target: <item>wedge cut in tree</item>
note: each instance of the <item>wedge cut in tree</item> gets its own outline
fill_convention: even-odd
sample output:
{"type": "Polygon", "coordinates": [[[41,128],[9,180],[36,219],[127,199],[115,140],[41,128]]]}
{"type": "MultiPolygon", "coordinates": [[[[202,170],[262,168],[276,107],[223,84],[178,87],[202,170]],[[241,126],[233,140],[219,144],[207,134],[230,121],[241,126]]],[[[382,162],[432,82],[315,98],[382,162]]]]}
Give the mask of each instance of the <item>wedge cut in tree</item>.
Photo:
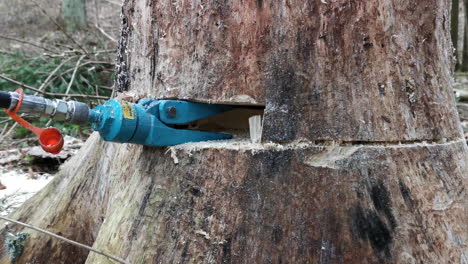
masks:
{"type": "MultiPolygon", "coordinates": [[[[262,143],[254,144],[239,136],[232,140],[193,143],[161,148],[103,142],[95,133],[78,154],[64,165],[52,183],[17,210],[11,217],[37,226],[135,263],[464,263],[468,260],[467,195],[468,148],[463,138],[451,85],[453,61],[450,34],[450,5],[449,1],[322,1],[128,1],[124,1],[116,90],[132,93],[135,97],[166,98],[211,103],[264,106],[262,143]]],[[[31,234],[17,263],[113,263],[107,258],[12,224],[3,233],[24,231],[31,234]]],[[[4,251],[0,263],[8,263],[8,255],[4,251]]]]}

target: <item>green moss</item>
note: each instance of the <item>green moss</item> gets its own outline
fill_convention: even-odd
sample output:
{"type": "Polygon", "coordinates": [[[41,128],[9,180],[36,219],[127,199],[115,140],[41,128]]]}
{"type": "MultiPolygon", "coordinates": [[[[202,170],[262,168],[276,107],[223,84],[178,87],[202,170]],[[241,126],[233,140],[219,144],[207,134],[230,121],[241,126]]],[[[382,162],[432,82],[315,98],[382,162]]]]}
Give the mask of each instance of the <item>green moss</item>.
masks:
{"type": "Polygon", "coordinates": [[[11,263],[15,263],[18,258],[22,255],[25,246],[25,242],[29,234],[22,232],[20,232],[15,235],[11,233],[7,233],[7,234],[4,246],[9,255],[11,263]]]}

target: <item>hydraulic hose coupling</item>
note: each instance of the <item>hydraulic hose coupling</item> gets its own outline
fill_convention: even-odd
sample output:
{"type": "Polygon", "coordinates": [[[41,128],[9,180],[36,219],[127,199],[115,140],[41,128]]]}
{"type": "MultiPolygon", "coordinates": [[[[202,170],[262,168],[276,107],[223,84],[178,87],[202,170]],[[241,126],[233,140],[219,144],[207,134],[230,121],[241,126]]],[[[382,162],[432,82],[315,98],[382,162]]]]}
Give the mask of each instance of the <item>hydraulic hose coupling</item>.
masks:
{"type": "Polygon", "coordinates": [[[22,118],[18,113],[40,113],[43,115],[48,116],[60,121],[68,121],[77,124],[81,124],[87,122],[89,113],[89,109],[87,105],[79,102],[72,101],[68,102],[56,99],[52,100],[35,96],[25,95],[22,89],[19,89],[14,92],[0,92],[0,107],[5,108],[5,112],[14,120],[24,127],[30,130],[38,137],[41,147],[47,152],[54,154],[60,153],[64,143],[61,133],[58,129],[52,127],[43,129],[36,127],[22,118]]]}
{"type": "Polygon", "coordinates": [[[17,122],[37,135],[43,150],[57,155],[62,149],[64,142],[60,131],[55,128],[37,128],[16,113],[38,113],[52,118],[59,121],[65,121],[77,124],[91,123],[93,130],[98,131],[103,140],[114,142],[140,144],[147,146],[168,146],[186,143],[212,140],[231,139],[232,135],[224,133],[194,130],[197,126],[193,123],[234,109],[237,107],[217,104],[208,104],[174,100],[160,100],[148,98],[141,99],[136,103],[115,100],[111,99],[91,110],[86,104],[74,101],[67,101],[56,99],[48,99],[35,96],[26,95],[19,89],[14,92],[0,92],[0,107],[5,109],[6,113],[17,122]]]}

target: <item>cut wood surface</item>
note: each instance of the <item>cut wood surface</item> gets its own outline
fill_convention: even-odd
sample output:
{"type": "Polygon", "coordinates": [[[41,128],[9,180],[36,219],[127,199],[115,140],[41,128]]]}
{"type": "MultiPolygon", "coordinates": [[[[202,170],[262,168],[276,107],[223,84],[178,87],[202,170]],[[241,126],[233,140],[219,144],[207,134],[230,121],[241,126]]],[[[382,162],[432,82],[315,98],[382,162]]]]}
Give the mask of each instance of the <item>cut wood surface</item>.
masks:
{"type": "MultiPolygon", "coordinates": [[[[156,148],[103,142],[95,133],[85,144],[80,153],[64,165],[51,184],[21,207],[10,217],[38,226],[134,263],[462,263],[468,260],[467,194],[468,148],[462,136],[451,85],[452,49],[449,36],[449,2],[429,0],[423,4],[413,1],[302,1],[143,1],[125,0],[117,73],[119,91],[128,90],[140,97],[174,98],[217,103],[265,105],[261,144],[253,144],[247,139],[194,143],[164,148],[156,148]]],[[[37,233],[32,232],[19,263],[110,263],[107,259],[37,233]]],[[[9,226],[2,233],[21,231],[20,227],[9,226]]],[[[8,263],[8,256],[3,252],[0,263],[8,263]]]]}

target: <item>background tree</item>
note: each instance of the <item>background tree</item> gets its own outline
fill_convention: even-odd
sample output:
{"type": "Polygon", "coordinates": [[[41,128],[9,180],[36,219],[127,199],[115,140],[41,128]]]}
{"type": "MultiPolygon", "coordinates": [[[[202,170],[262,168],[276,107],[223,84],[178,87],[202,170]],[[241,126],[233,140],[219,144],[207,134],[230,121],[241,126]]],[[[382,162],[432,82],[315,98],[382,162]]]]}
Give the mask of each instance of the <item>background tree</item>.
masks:
{"type": "Polygon", "coordinates": [[[62,13],[65,25],[66,30],[69,31],[86,28],[87,24],[86,7],[86,0],[62,0],[62,13]]]}
{"type": "MultiPolygon", "coordinates": [[[[155,148],[102,142],[96,134],[90,138],[79,154],[64,166],[53,182],[14,213],[12,217],[44,228],[126,259],[132,263],[417,263],[450,263],[467,261],[466,196],[467,146],[461,134],[451,87],[452,48],[450,34],[449,1],[429,0],[422,5],[410,0],[395,1],[233,1],[229,2],[153,1],[144,4],[140,1],[126,0],[124,4],[122,33],[119,50],[118,90],[134,92],[137,97],[174,98],[234,104],[265,105],[262,145],[239,139],[225,142],[205,142],[165,148],[155,148]]],[[[107,259],[31,231],[29,241],[18,263],[109,263],[107,259]]],[[[8,263],[4,253],[0,263],[8,263]]],[[[9,227],[13,233],[22,229],[9,227]]]]}

